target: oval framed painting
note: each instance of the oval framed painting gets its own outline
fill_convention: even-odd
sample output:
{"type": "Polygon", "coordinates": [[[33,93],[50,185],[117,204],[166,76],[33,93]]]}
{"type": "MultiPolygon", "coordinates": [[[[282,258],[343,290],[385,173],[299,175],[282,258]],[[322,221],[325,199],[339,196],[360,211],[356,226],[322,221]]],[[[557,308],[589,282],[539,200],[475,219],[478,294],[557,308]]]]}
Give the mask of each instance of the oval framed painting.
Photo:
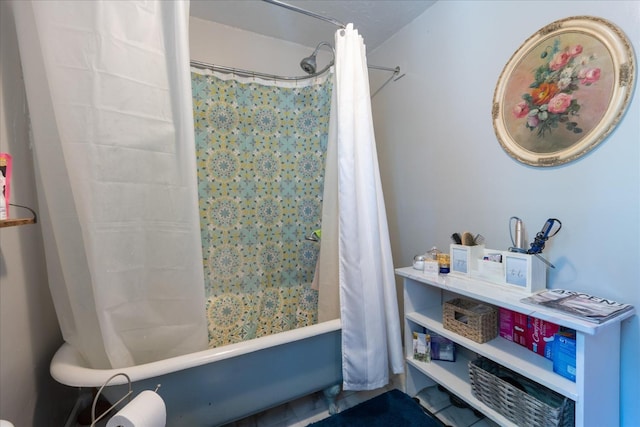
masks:
{"type": "Polygon", "coordinates": [[[615,25],[601,18],[578,16],[555,21],[541,29],[527,40],[512,56],[501,73],[494,94],[492,114],[494,130],[503,149],[516,160],[532,166],[556,166],[576,160],[594,148],[608,136],[621,119],[633,93],[635,70],[633,49],[628,39],[615,25]]]}

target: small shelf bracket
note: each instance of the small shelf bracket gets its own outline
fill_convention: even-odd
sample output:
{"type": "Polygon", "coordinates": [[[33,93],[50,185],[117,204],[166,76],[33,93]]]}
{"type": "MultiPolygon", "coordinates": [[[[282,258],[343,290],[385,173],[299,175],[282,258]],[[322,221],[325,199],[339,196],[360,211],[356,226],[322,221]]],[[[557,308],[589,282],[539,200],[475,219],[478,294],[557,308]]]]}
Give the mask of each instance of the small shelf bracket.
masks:
{"type": "Polygon", "coordinates": [[[3,220],[0,220],[0,228],[20,225],[33,224],[37,223],[37,216],[36,212],[32,209],[26,206],[14,204],[10,203],[9,205],[14,207],[26,209],[32,214],[32,218],[11,218],[3,220]]]}

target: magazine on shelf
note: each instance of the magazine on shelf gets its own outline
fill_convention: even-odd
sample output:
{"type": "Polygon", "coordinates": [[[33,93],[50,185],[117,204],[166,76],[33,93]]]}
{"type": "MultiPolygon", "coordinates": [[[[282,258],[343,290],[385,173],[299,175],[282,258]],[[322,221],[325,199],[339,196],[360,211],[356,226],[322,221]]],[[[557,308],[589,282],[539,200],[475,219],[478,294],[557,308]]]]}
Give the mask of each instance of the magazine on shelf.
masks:
{"type": "Polygon", "coordinates": [[[547,307],[584,320],[596,323],[601,323],[632,309],[633,305],[620,303],[607,299],[590,295],[585,293],[558,289],[548,289],[522,299],[521,302],[547,307]]]}

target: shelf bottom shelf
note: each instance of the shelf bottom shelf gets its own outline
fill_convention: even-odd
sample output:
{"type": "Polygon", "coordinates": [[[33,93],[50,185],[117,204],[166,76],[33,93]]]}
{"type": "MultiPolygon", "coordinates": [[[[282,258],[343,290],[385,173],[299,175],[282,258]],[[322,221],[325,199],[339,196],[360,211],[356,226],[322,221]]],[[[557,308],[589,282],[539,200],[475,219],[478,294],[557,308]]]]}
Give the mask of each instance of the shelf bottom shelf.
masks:
{"type": "Polygon", "coordinates": [[[449,394],[443,391],[437,386],[433,386],[420,390],[415,397],[423,407],[444,424],[449,426],[464,427],[498,427],[499,425],[468,407],[460,407],[453,403],[449,394]]]}
{"type": "MultiPolygon", "coordinates": [[[[515,424],[496,411],[486,405],[479,400],[472,394],[469,379],[469,369],[468,367],[469,359],[460,354],[458,354],[456,362],[433,361],[429,363],[421,362],[415,360],[411,357],[406,358],[408,370],[414,369],[420,372],[412,374],[415,375],[425,375],[438,384],[440,384],[470,406],[485,415],[487,418],[501,426],[515,426],[515,424]]],[[[410,371],[406,375],[412,375],[410,371]]]]}

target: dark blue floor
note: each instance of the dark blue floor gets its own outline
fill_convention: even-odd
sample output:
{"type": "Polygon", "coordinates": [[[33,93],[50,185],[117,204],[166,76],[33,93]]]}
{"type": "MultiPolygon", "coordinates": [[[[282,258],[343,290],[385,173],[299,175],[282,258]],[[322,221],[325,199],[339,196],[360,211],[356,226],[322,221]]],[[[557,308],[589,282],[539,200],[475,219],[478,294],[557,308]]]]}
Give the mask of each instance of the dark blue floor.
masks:
{"type": "Polygon", "coordinates": [[[443,427],[442,423],[429,415],[408,395],[398,390],[394,389],[323,420],[312,424],[313,427],[443,427]]]}

